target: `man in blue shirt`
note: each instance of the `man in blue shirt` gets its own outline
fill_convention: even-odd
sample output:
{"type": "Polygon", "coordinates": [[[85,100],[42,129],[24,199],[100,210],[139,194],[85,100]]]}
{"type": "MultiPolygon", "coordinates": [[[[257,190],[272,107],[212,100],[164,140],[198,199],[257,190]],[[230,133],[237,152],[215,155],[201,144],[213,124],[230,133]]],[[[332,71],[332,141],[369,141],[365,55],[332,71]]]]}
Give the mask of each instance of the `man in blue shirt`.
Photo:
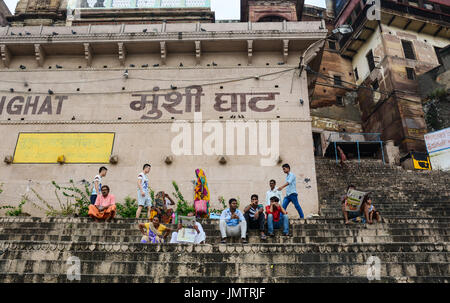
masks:
{"type": "Polygon", "coordinates": [[[220,243],[226,243],[227,236],[237,236],[241,235],[242,243],[247,243],[246,237],[247,227],[246,221],[241,211],[237,207],[237,200],[232,197],[229,201],[229,208],[225,209],[222,213],[220,219],[220,230],[222,239],[220,243]]]}
{"type": "Polygon", "coordinates": [[[288,206],[290,202],[292,202],[297,210],[299,214],[300,218],[304,219],[304,215],[298,201],[298,194],[296,188],[296,176],[290,171],[290,167],[289,164],[283,164],[282,166],[283,172],[287,174],[286,179],[286,184],[285,184],[277,189],[280,191],[286,187],[286,195],[283,201],[283,206],[282,204],[283,209],[287,210],[287,206],[288,206]]]}

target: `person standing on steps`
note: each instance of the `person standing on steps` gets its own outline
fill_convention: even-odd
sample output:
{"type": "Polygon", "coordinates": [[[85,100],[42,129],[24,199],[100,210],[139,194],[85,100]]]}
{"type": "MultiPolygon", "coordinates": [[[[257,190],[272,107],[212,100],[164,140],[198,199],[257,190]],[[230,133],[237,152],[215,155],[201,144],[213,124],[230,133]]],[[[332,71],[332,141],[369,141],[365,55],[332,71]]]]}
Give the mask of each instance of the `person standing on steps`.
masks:
{"type": "Polygon", "coordinates": [[[101,194],[102,180],[102,178],[106,176],[107,172],[107,168],[103,166],[99,168],[99,174],[94,177],[93,183],[93,187],[92,192],[90,198],[91,205],[94,205],[96,202],[97,196],[101,194]]]}
{"type": "Polygon", "coordinates": [[[287,163],[282,165],[282,169],[283,171],[286,175],[286,183],[282,186],[278,188],[279,191],[284,190],[282,189],[286,188],[286,195],[283,201],[283,206],[282,204],[283,209],[287,210],[287,207],[291,201],[294,205],[301,219],[305,218],[301,207],[298,201],[298,194],[296,188],[296,176],[290,171],[290,167],[287,163]]]}
{"type": "Polygon", "coordinates": [[[137,194],[138,200],[138,208],[136,214],[136,218],[140,218],[142,208],[147,208],[147,218],[150,218],[152,202],[151,199],[149,192],[149,180],[147,175],[150,172],[151,166],[150,164],[144,164],[143,169],[143,170],[138,176],[137,184],[138,186],[137,194]]]}
{"type": "Polygon", "coordinates": [[[241,211],[237,207],[237,200],[232,197],[229,201],[229,208],[225,209],[222,213],[220,219],[220,223],[219,223],[221,235],[222,238],[221,243],[226,243],[226,238],[229,236],[233,237],[240,235],[242,239],[242,243],[247,243],[246,237],[247,227],[246,221],[241,211]]]}
{"type": "Polygon", "coordinates": [[[282,193],[275,187],[276,183],[276,181],[272,179],[272,180],[269,181],[270,190],[266,192],[266,206],[270,206],[271,204],[271,197],[276,196],[279,200],[280,202],[282,199],[282,193]]]}

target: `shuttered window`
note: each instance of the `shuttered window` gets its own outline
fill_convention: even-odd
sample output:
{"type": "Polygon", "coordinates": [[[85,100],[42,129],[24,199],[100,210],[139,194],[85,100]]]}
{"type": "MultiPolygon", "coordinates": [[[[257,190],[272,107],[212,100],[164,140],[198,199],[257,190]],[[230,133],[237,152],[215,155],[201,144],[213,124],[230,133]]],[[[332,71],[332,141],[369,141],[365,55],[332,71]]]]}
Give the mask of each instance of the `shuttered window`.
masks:
{"type": "Polygon", "coordinates": [[[410,68],[406,67],[407,77],[410,80],[415,80],[416,78],[416,76],[415,72],[413,68],[410,68]]]}
{"type": "Polygon", "coordinates": [[[375,69],[375,64],[372,50],[370,50],[367,54],[366,56],[368,63],[370,71],[373,71],[374,67],[375,69]]]}
{"type": "Polygon", "coordinates": [[[414,61],[416,58],[413,49],[412,42],[410,41],[402,40],[402,45],[404,52],[405,58],[409,59],[413,59],[414,61]]]}

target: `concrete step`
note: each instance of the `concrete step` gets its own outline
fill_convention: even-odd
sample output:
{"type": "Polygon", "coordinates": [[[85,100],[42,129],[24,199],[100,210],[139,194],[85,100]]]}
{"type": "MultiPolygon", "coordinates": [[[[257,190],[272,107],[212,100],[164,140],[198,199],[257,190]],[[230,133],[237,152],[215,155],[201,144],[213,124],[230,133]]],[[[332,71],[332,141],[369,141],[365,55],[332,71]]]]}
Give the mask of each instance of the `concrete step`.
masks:
{"type": "MultiPolygon", "coordinates": [[[[429,243],[440,242],[450,242],[450,236],[436,235],[407,236],[403,235],[396,235],[350,236],[300,236],[294,236],[286,237],[279,234],[273,237],[269,237],[263,241],[257,233],[249,233],[247,239],[249,243],[259,243],[263,242],[272,243],[381,243],[390,242],[394,243],[399,242],[425,242],[429,243]]],[[[31,241],[54,242],[96,242],[119,243],[140,243],[142,235],[130,236],[70,236],[48,235],[43,234],[41,235],[0,235],[0,240],[9,241],[31,241]]],[[[218,230],[216,233],[207,235],[206,243],[219,243],[222,239],[218,230]]],[[[238,238],[228,240],[233,242],[240,241],[238,238]]]]}
{"type": "MultiPolygon", "coordinates": [[[[227,277],[260,278],[267,276],[276,277],[321,276],[355,276],[366,277],[368,268],[367,263],[287,263],[265,264],[250,262],[246,263],[200,262],[164,262],[108,261],[82,261],[80,265],[80,273],[106,275],[130,274],[156,276],[162,277],[166,275],[177,276],[195,276],[200,277],[220,274],[227,277]]],[[[381,276],[441,276],[446,277],[450,276],[450,264],[425,262],[405,263],[392,263],[384,262],[380,264],[381,276]]],[[[0,260],[0,272],[12,273],[59,274],[65,274],[71,265],[59,260],[22,260],[0,260]]]]}
{"type": "Polygon", "coordinates": [[[6,273],[0,273],[0,280],[4,283],[85,283],[192,283],[266,283],[450,283],[450,277],[433,276],[395,277],[380,276],[380,280],[368,280],[367,277],[355,277],[349,276],[341,277],[329,276],[311,277],[307,276],[301,277],[269,277],[249,278],[217,276],[194,277],[190,276],[171,276],[157,277],[145,275],[141,276],[124,274],[114,275],[81,275],[81,281],[76,280],[72,281],[68,280],[66,275],[52,274],[6,273]]]}
{"type": "Polygon", "coordinates": [[[13,241],[0,241],[0,250],[5,251],[13,250],[38,251],[47,253],[54,252],[59,253],[68,251],[72,253],[79,251],[130,252],[171,252],[188,253],[195,252],[210,253],[214,252],[223,253],[295,253],[301,253],[316,252],[321,253],[344,252],[351,252],[355,253],[362,252],[450,252],[450,242],[423,243],[419,242],[415,243],[338,243],[296,243],[292,244],[288,243],[277,244],[266,243],[244,244],[206,244],[202,245],[182,244],[152,244],[130,243],[82,242],[84,243],[65,242],[51,242],[13,241]]]}
{"type": "MultiPolygon", "coordinates": [[[[342,225],[337,229],[320,229],[302,228],[302,226],[290,226],[290,235],[296,237],[303,237],[314,236],[318,237],[345,236],[432,236],[436,235],[445,236],[450,236],[450,230],[448,226],[432,225],[417,227],[402,228],[397,226],[383,227],[379,228],[378,224],[369,225],[357,224],[347,225],[349,226],[342,225]]],[[[65,241],[70,238],[81,240],[94,236],[103,237],[112,236],[116,237],[127,236],[142,236],[137,227],[128,229],[88,229],[84,228],[76,229],[60,229],[6,228],[0,229],[0,240],[11,240],[15,237],[21,237],[22,241],[30,237],[40,237],[44,236],[55,237],[64,237],[65,241]]],[[[207,236],[219,236],[219,230],[216,225],[205,229],[207,236]]],[[[251,235],[259,235],[257,230],[252,229],[247,231],[251,235]]],[[[281,234],[281,229],[274,230],[276,236],[281,234]]]]}
{"type": "Polygon", "coordinates": [[[164,262],[181,261],[194,263],[199,262],[215,262],[234,263],[238,262],[242,263],[255,262],[275,264],[276,263],[300,263],[307,262],[340,263],[365,263],[370,256],[374,256],[379,257],[382,262],[400,263],[411,262],[449,263],[450,259],[448,252],[436,251],[430,252],[426,251],[404,252],[361,252],[357,253],[349,252],[321,253],[312,253],[291,251],[288,253],[255,253],[251,252],[245,253],[231,252],[233,253],[221,252],[192,252],[187,254],[183,254],[177,251],[155,252],[148,252],[96,251],[77,251],[73,254],[70,252],[64,252],[24,250],[13,250],[9,249],[4,252],[0,259],[7,260],[19,259],[28,260],[58,260],[63,261],[74,254],[77,257],[82,261],[96,260],[99,261],[154,261],[164,262]]]}

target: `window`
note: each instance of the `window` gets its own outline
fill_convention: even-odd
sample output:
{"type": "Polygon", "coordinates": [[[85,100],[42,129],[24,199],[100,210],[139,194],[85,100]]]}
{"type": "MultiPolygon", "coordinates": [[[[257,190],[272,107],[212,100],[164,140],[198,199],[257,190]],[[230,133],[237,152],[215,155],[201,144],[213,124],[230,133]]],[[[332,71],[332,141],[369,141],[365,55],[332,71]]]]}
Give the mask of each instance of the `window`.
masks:
{"type": "Polygon", "coordinates": [[[439,63],[441,65],[443,65],[442,56],[441,58],[440,50],[443,48],[438,47],[434,47],[435,52],[439,63]]]}
{"type": "Polygon", "coordinates": [[[366,57],[368,62],[370,72],[371,70],[372,72],[375,67],[375,64],[372,50],[371,50],[367,53],[366,57]]]}
{"type": "Polygon", "coordinates": [[[342,76],[334,75],[334,85],[338,86],[342,86],[342,81],[341,77],[342,76]]]}
{"type": "Polygon", "coordinates": [[[410,68],[406,67],[407,77],[410,80],[415,80],[416,78],[416,76],[415,72],[413,68],[410,68]]]}
{"type": "Polygon", "coordinates": [[[259,19],[258,22],[282,22],[286,20],[286,19],[280,16],[274,15],[268,15],[270,16],[265,16],[259,19]]]}
{"type": "Polygon", "coordinates": [[[373,91],[374,90],[378,90],[379,86],[378,80],[375,80],[372,84],[373,91]]]}
{"type": "Polygon", "coordinates": [[[405,58],[409,59],[413,59],[414,61],[416,58],[413,49],[412,42],[410,41],[402,40],[402,45],[404,52],[405,58]]]}
{"type": "Polygon", "coordinates": [[[336,43],[333,41],[328,41],[329,47],[331,49],[335,50],[336,48],[336,43]]]}
{"type": "Polygon", "coordinates": [[[343,106],[344,105],[343,101],[343,97],[341,96],[336,96],[336,104],[340,106],[343,106]]]}
{"type": "Polygon", "coordinates": [[[354,71],[355,79],[356,81],[359,80],[359,77],[357,68],[355,68],[354,71]]]}

